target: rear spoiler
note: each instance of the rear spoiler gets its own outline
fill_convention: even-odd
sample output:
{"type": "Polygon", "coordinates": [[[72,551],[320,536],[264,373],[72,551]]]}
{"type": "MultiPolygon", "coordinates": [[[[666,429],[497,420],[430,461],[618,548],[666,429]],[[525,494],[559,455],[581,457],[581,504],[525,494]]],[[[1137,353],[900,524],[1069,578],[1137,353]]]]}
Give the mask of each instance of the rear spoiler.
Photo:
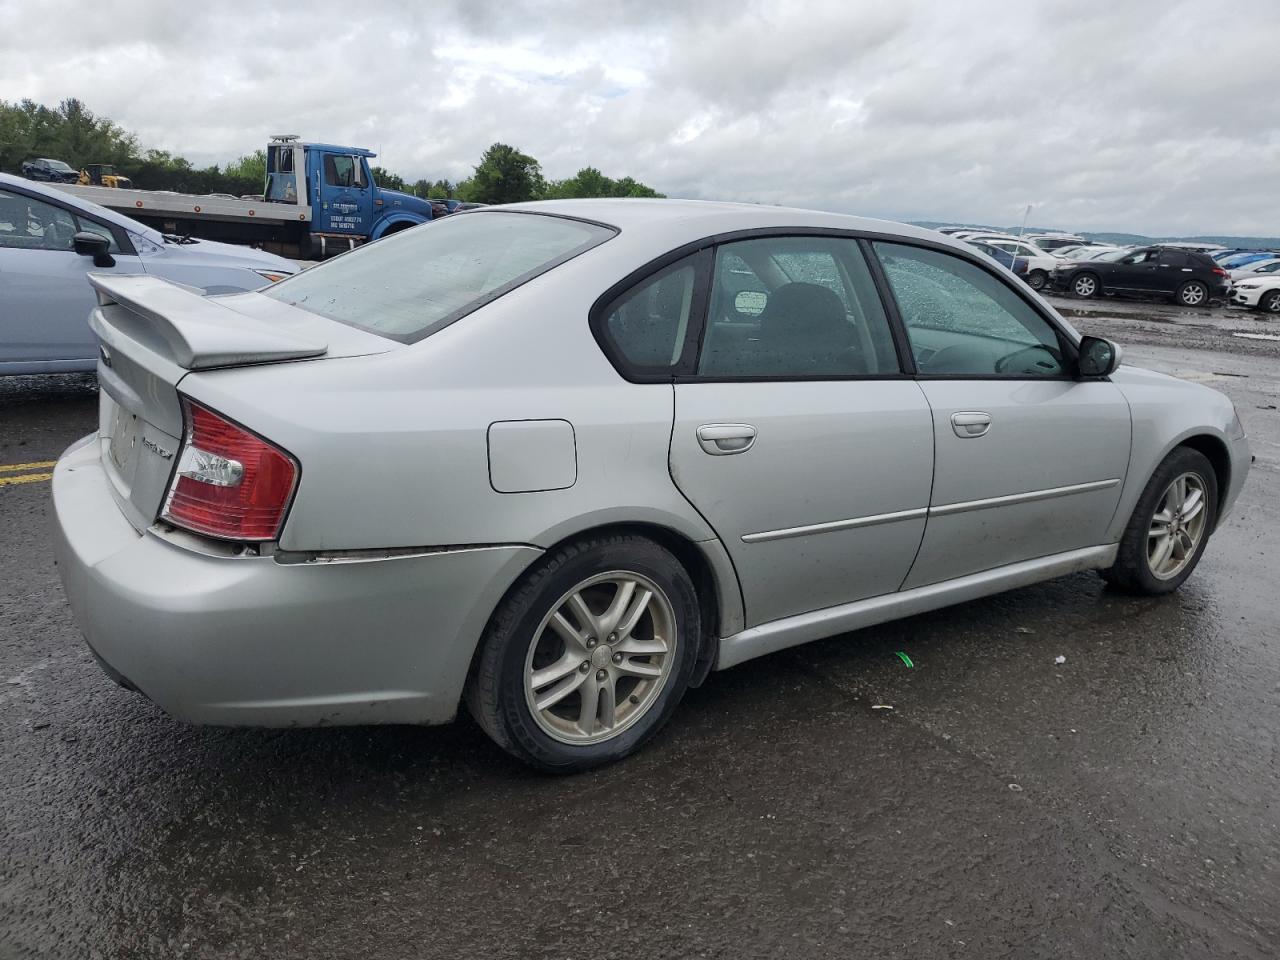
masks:
{"type": "Polygon", "coordinates": [[[90,317],[90,328],[108,346],[115,340],[113,333],[144,333],[154,348],[162,345],[170,360],[187,371],[318,357],[327,353],[328,345],[277,331],[190,288],[156,277],[144,275],[111,275],[90,273],[87,277],[97,293],[99,306],[90,317]],[[133,316],[121,315],[122,310],[133,316]]]}

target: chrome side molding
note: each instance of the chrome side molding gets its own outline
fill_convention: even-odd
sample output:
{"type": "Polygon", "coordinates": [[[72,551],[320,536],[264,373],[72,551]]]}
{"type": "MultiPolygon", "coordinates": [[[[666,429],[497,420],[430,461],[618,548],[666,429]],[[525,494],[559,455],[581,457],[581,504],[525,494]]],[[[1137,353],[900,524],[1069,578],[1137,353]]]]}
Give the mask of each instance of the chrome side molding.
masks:
{"type": "Polygon", "coordinates": [[[766,542],[810,535],[872,526],[904,520],[925,517],[929,512],[927,506],[907,510],[856,518],[747,534],[740,537],[744,543],[766,542]]]}
{"type": "Polygon", "coordinates": [[[1114,478],[1003,496],[967,501],[930,507],[923,507],[888,513],[746,534],[740,538],[745,543],[758,543],[859,528],[923,517],[944,516],[1004,506],[1040,501],[1112,488],[1121,482],[1119,478],[1114,478]]]}
{"type": "Polygon", "coordinates": [[[966,512],[1023,503],[1033,502],[1112,488],[1121,482],[1119,478],[1096,481],[996,497],[955,503],[930,507],[929,516],[946,516],[966,512]]]}

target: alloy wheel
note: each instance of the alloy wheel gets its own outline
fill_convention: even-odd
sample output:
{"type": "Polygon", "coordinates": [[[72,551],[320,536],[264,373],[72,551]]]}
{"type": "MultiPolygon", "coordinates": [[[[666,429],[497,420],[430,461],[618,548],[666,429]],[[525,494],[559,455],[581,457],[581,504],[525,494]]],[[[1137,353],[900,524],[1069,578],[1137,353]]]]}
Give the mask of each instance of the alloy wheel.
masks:
{"type": "Polygon", "coordinates": [[[1091,297],[1097,292],[1097,282],[1092,276],[1086,275],[1077,278],[1073,286],[1073,290],[1078,296],[1085,297],[1091,297]]]}
{"type": "Polygon", "coordinates": [[[526,702],[538,727],[556,740],[577,745],[595,744],[615,737],[636,722],[653,706],[676,664],[677,631],[675,614],[670,600],[652,580],[632,571],[612,571],[585,579],[563,595],[537,627],[527,653],[524,671],[526,702]]]}
{"type": "Polygon", "coordinates": [[[1280,291],[1272,291],[1262,300],[1262,311],[1269,313],[1280,313],[1280,291]]]}
{"type": "Polygon", "coordinates": [[[1181,290],[1179,298],[1182,304],[1189,306],[1198,306],[1205,300],[1207,292],[1203,286],[1197,283],[1189,283],[1181,290]]]}
{"type": "Polygon", "coordinates": [[[1174,479],[1166,489],[1152,518],[1148,533],[1147,559],[1152,575],[1161,580],[1168,580],[1178,575],[1194,557],[1204,537],[1207,518],[1204,481],[1196,473],[1183,473],[1174,479]]]}

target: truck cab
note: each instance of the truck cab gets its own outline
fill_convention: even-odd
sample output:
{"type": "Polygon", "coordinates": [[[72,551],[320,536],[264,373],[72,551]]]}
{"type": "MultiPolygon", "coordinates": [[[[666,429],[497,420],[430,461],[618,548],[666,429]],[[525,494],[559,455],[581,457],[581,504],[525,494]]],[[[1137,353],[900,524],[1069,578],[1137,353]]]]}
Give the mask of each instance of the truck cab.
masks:
{"type": "Polygon", "coordinates": [[[382,189],[372,179],[369,160],[377,155],[366,149],[318,143],[303,143],[290,136],[274,137],[267,149],[267,178],[264,194],[266,202],[310,208],[311,256],[320,259],[433,218],[431,202],[397,191],[382,189]]]}

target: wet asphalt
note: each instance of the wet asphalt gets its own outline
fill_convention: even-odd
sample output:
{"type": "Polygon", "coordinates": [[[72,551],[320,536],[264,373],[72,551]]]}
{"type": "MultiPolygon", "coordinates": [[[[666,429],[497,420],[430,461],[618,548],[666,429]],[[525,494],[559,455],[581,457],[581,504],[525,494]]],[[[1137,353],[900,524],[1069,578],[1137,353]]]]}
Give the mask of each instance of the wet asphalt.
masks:
{"type": "MultiPolygon", "coordinates": [[[[1235,337],[1236,332],[1280,334],[1280,326],[1233,311],[1059,301],[1080,328],[1120,339],[1130,361],[1212,384],[1233,397],[1259,457],[1242,497],[1191,580],[1173,597],[1141,600],[1114,594],[1086,573],[770,656],[724,672],[690,693],[671,726],[643,753],[616,767],[564,780],[536,776],[496,750],[466,717],[449,727],[253,731],[187,727],[105,680],[81,642],[62,596],[50,550],[47,482],[0,486],[0,958],[842,957],[1269,958],[1280,956],[1280,446],[1280,340],[1235,337]]],[[[0,465],[49,460],[97,423],[91,378],[0,381],[0,465]]]]}

